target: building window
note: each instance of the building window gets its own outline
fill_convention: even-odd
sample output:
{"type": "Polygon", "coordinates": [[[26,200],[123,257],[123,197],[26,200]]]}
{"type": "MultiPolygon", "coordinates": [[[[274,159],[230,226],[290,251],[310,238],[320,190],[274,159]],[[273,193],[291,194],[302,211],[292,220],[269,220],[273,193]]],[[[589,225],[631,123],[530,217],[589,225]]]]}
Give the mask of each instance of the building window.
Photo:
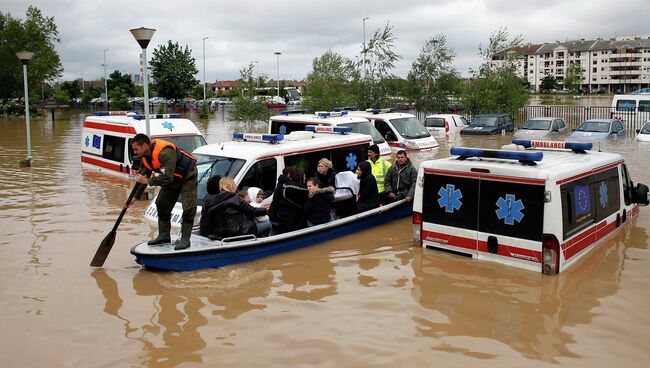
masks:
{"type": "Polygon", "coordinates": [[[592,70],[593,73],[596,73],[597,72],[597,68],[594,67],[592,70]]]}
{"type": "Polygon", "coordinates": [[[593,63],[593,65],[597,65],[597,60],[594,60],[593,63]]]}

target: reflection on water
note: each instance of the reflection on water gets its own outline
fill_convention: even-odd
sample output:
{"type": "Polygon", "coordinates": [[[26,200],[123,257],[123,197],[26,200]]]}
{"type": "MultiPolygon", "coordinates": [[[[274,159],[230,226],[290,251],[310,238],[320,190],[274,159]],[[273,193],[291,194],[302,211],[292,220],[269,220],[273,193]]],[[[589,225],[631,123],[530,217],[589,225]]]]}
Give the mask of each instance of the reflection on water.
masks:
{"type": "MultiPolygon", "coordinates": [[[[0,118],[0,147],[3,151],[0,181],[0,305],[3,310],[0,346],[4,366],[128,366],[141,367],[220,366],[431,366],[438,362],[458,366],[485,364],[515,366],[561,365],[586,367],[612,365],[637,366],[646,359],[650,328],[646,305],[650,302],[650,265],[649,238],[650,212],[642,207],[640,216],[565,273],[552,277],[411,246],[410,218],[311,247],[222,269],[177,273],[152,272],[138,268],[128,250],[131,245],[155,234],[156,228],[141,217],[148,201],[138,201],[128,211],[118,231],[117,241],[103,269],[90,270],[88,264],[101,240],[111,228],[132,186],[133,182],[80,169],[79,150],[82,115],[71,113],[57,117],[57,123],[35,119],[32,124],[35,166],[19,171],[17,162],[24,157],[24,124],[20,119],[0,118]]],[[[622,153],[636,182],[650,183],[647,161],[650,146],[624,138],[601,143],[600,150],[622,153]]],[[[450,145],[497,148],[513,139],[509,135],[492,137],[453,137],[436,150],[411,154],[412,162],[447,156],[450,145]]],[[[196,122],[209,143],[226,139],[237,130],[264,131],[265,125],[241,126],[227,122],[227,110],[220,110],[208,120],[196,122]]]]}

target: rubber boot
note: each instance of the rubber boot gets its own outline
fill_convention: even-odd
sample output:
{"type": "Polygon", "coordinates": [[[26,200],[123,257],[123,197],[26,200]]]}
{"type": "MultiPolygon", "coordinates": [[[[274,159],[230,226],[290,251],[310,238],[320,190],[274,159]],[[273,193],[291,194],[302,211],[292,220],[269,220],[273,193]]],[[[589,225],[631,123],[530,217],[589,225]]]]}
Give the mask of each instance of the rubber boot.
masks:
{"type": "Polygon", "coordinates": [[[158,245],[167,244],[171,242],[170,234],[171,226],[171,221],[159,221],[158,224],[159,234],[155,239],[148,241],[147,245],[158,245]]]}
{"type": "Polygon", "coordinates": [[[189,224],[183,223],[181,229],[181,238],[175,242],[174,250],[180,250],[184,249],[189,248],[191,243],[190,240],[193,224],[189,224]]]}

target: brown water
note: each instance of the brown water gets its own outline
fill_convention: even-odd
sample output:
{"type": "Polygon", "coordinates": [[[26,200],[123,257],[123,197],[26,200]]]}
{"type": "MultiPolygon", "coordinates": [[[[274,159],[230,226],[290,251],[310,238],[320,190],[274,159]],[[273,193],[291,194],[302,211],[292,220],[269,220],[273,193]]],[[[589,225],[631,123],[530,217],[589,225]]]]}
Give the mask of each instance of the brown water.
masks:
{"type": "MultiPolygon", "coordinates": [[[[182,273],[151,272],[138,267],[129,253],[130,246],[155,233],[155,227],[140,218],[147,204],[139,201],[128,212],[118,232],[116,243],[103,269],[93,269],[88,265],[99,243],[110,230],[131,187],[130,182],[90,172],[81,172],[79,156],[82,115],[70,113],[58,116],[56,123],[35,119],[31,124],[35,163],[31,169],[18,169],[18,162],[25,157],[25,128],[21,119],[0,118],[0,172],[0,359],[2,367],[177,367],[201,366],[252,367],[318,366],[326,367],[537,366],[603,367],[646,367],[650,352],[650,253],[648,249],[649,209],[641,208],[641,215],[567,272],[555,277],[413,247],[410,219],[403,219],[381,227],[300,250],[226,268],[182,273]]],[[[634,180],[650,184],[650,172],[647,165],[649,146],[626,139],[603,144],[601,149],[624,154],[634,180]]],[[[197,122],[210,143],[227,136],[231,131],[243,129],[224,122],[226,117],[221,111],[208,122],[197,122]]],[[[500,136],[460,141],[456,144],[496,147],[510,138],[500,136]]],[[[439,152],[416,155],[415,162],[446,155],[444,147],[439,152]]]]}

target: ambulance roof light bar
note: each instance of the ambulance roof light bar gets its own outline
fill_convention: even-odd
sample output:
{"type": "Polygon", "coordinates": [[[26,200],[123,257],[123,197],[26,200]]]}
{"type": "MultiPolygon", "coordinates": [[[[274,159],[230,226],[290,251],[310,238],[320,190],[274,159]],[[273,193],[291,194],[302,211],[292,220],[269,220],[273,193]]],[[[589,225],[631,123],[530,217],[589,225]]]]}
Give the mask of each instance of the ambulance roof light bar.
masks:
{"type": "Polygon", "coordinates": [[[327,126],[317,125],[319,126],[313,125],[306,125],[305,127],[305,131],[310,131],[316,133],[337,133],[344,134],[344,135],[349,133],[352,132],[352,127],[336,126],[327,126]]]}
{"type": "Polygon", "coordinates": [[[96,116],[128,116],[135,115],[135,112],[129,111],[98,111],[93,114],[96,116]]]}
{"type": "MultiPolygon", "coordinates": [[[[149,119],[168,119],[181,118],[181,114],[149,114],[149,119]]],[[[146,115],[142,114],[137,114],[132,116],[134,119],[139,120],[144,120],[146,115]]]]}
{"type": "Polygon", "coordinates": [[[342,111],[355,111],[358,109],[355,107],[337,107],[333,108],[333,111],[337,112],[342,111]]]}
{"type": "Polygon", "coordinates": [[[268,143],[275,144],[284,139],[284,136],[280,134],[270,134],[248,133],[233,133],[233,139],[239,139],[244,141],[257,142],[263,142],[268,143]]]}
{"type": "Polygon", "coordinates": [[[548,148],[563,149],[567,149],[571,150],[576,153],[580,153],[584,154],[587,150],[591,150],[593,146],[591,142],[576,142],[554,141],[530,140],[516,139],[511,142],[514,144],[522,146],[526,148],[548,148]]]}
{"type": "Polygon", "coordinates": [[[348,112],[346,111],[339,111],[331,112],[321,111],[317,111],[316,113],[315,111],[315,115],[322,118],[333,117],[338,117],[343,116],[348,114],[348,112]]]}
{"type": "Polygon", "coordinates": [[[295,109],[293,110],[284,110],[280,112],[280,115],[286,116],[294,114],[308,114],[310,111],[307,109],[295,109]]]}
{"type": "Polygon", "coordinates": [[[452,147],[450,150],[450,154],[454,156],[460,156],[456,159],[463,160],[473,157],[480,158],[493,158],[511,160],[516,160],[523,164],[534,166],[536,161],[541,161],[543,158],[543,152],[514,151],[506,150],[485,149],[458,147],[452,147]]]}
{"type": "Polygon", "coordinates": [[[393,109],[391,108],[377,109],[379,108],[370,108],[365,110],[365,111],[368,112],[375,114],[385,113],[389,113],[393,112],[393,109]]]}

